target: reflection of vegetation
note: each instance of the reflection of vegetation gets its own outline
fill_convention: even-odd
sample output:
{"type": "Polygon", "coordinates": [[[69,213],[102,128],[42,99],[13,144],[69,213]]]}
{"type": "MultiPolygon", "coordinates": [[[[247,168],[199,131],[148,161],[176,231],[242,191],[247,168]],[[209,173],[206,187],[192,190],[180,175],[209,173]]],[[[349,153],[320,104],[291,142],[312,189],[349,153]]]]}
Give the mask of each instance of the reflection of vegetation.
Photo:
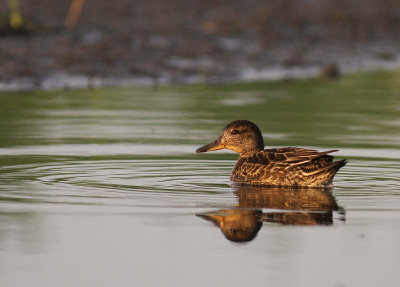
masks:
{"type": "Polygon", "coordinates": [[[399,72],[380,72],[348,75],[333,82],[315,79],[290,81],[262,82],[225,85],[185,87],[179,90],[191,92],[195,89],[197,94],[201,95],[193,105],[198,109],[214,115],[212,122],[204,122],[203,126],[211,131],[214,136],[220,133],[222,126],[235,119],[247,119],[257,123],[264,134],[266,146],[311,146],[328,147],[345,145],[358,148],[361,139],[369,137],[363,144],[370,147],[382,147],[383,142],[386,146],[397,146],[397,142],[392,136],[397,133],[399,128],[389,122],[398,120],[397,111],[399,72]]]}
{"type": "Polygon", "coordinates": [[[277,223],[285,225],[329,225],[333,224],[333,211],[341,210],[344,218],[344,212],[338,206],[330,190],[316,189],[293,189],[273,187],[268,187],[244,185],[235,185],[235,189],[239,202],[238,207],[231,209],[226,209],[198,214],[198,216],[211,221],[216,224],[230,241],[239,242],[245,242],[253,240],[256,236],[261,227],[263,222],[277,223]],[[279,211],[261,211],[266,208],[279,211]]]}
{"type": "MultiPolygon", "coordinates": [[[[95,89],[89,90],[35,92],[31,93],[0,93],[0,130],[2,137],[0,146],[53,144],[58,143],[112,143],[116,142],[154,144],[180,144],[193,145],[193,149],[221,133],[221,128],[233,119],[247,119],[256,122],[263,131],[265,146],[293,146],[323,148],[398,148],[398,106],[400,73],[391,71],[347,75],[335,81],[313,80],[266,82],[220,85],[165,86],[148,88],[95,89]],[[55,135],[49,131],[63,131],[55,135]]],[[[203,155],[204,158],[232,159],[237,155],[217,152],[203,155]]],[[[193,158],[199,158],[198,154],[192,154],[193,158]]]]}

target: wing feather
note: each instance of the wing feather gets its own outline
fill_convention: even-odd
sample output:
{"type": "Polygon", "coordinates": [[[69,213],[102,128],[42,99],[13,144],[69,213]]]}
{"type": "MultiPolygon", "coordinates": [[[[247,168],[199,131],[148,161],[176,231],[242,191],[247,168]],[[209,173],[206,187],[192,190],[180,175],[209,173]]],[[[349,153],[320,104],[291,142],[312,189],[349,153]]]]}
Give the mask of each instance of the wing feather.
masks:
{"type": "MultiPolygon", "coordinates": [[[[249,159],[249,162],[259,163],[262,164],[266,164],[276,162],[296,164],[302,164],[317,158],[321,157],[330,153],[338,151],[339,150],[331,150],[320,152],[316,150],[300,148],[290,147],[280,148],[266,149],[257,153],[249,159]]],[[[327,159],[331,159],[334,157],[328,156],[327,159]]]]}
{"type": "Polygon", "coordinates": [[[332,178],[339,168],[343,166],[346,162],[342,161],[333,162],[333,157],[329,154],[338,150],[331,150],[320,152],[316,150],[292,147],[278,148],[266,149],[257,153],[252,156],[244,158],[240,158],[232,171],[231,178],[232,181],[258,184],[288,186],[324,186],[332,182],[332,178]]]}

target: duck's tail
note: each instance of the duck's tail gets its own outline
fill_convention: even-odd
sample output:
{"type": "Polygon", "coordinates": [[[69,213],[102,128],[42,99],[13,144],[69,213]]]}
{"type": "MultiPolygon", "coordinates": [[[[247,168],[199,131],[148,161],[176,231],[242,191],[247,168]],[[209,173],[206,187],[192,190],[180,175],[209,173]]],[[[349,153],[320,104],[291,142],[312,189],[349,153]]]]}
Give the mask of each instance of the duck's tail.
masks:
{"type": "Polygon", "coordinates": [[[326,187],[332,186],[332,181],[335,175],[339,170],[341,168],[345,165],[346,165],[347,161],[346,159],[338,161],[335,161],[313,172],[313,174],[315,177],[320,179],[320,184],[323,186],[328,186],[326,187]]]}

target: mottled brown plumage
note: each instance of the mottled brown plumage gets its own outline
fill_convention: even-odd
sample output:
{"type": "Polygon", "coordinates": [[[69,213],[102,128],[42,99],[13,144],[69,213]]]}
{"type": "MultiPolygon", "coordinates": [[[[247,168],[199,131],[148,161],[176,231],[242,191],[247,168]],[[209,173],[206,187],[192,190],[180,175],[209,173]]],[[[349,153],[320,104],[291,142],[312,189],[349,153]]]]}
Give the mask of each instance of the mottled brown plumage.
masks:
{"type": "Polygon", "coordinates": [[[232,186],[238,199],[238,205],[231,208],[204,212],[195,214],[204,219],[211,221],[218,226],[228,240],[235,242],[247,242],[252,240],[256,237],[264,222],[275,223],[286,225],[329,225],[334,224],[333,211],[338,211],[341,216],[336,218],[344,221],[345,219],[343,208],[339,207],[331,191],[327,189],[313,188],[303,188],[273,187],[256,185],[238,184],[233,184],[232,186]]]}
{"type": "Polygon", "coordinates": [[[240,156],[233,169],[231,175],[231,180],[240,183],[260,185],[279,186],[302,187],[328,187],[332,186],[332,180],[337,171],[346,164],[346,160],[337,161],[333,162],[333,156],[327,155],[338,150],[332,150],[321,152],[315,150],[293,147],[264,149],[264,144],[261,132],[255,124],[249,121],[241,120],[232,122],[225,127],[220,137],[214,141],[196,150],[196,152],[204,152],[226,148],[238,152],[240,156]]]}

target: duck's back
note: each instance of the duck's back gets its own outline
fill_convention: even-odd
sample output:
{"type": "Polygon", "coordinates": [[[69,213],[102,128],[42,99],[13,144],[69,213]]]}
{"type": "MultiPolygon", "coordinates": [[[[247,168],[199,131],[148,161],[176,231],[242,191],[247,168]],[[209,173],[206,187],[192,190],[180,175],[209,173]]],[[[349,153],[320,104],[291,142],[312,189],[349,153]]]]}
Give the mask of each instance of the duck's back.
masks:
{"type": "Polygon", "coordinates": [[[340,168],[346,164],[345,160],[333,162],[333,156],[327,155],[337,150],[332,150],[321,152],[315,150],[292,147],[280,148],[267,149],[260,151],[249,157],[240,157],[232,170],[231,181],[249,184],[253,184],[277,186],[291,186],[324,187],[331,186],[333,177],[340,168]]]}

